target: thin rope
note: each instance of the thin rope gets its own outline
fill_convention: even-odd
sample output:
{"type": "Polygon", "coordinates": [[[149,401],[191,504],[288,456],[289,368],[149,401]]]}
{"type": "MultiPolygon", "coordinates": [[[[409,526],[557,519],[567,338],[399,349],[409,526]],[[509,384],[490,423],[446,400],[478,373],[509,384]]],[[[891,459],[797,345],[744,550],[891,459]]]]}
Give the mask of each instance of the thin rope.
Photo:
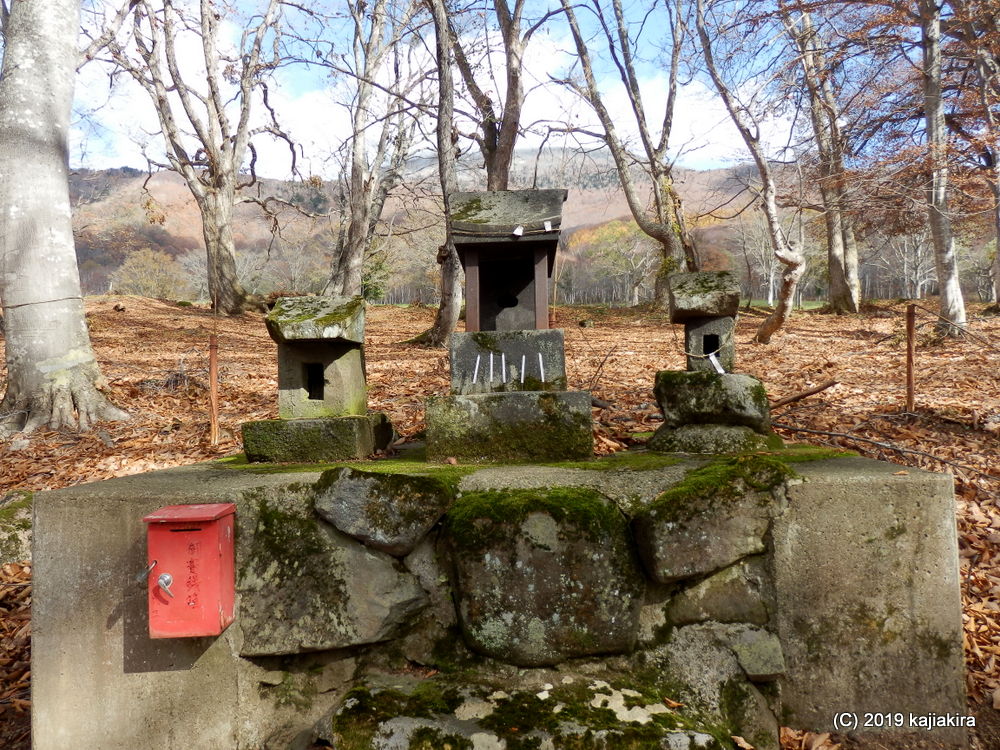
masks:
{"type": "Polygon", "coordinates": [[[76,300],[83,300],[82,296],[70,296],[68,297],[60,298],[49,300],[29,302],[13,304],[7,304],[3,305],[4,309],[11,309],[29,306],[54,303],[63,301],[76,300]]]}

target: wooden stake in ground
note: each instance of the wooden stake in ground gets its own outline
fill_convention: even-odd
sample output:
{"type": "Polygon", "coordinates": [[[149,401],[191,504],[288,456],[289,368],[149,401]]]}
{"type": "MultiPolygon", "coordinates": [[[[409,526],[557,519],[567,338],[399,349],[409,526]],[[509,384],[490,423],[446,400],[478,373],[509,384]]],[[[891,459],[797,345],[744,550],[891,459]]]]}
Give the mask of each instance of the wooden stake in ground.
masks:
{"type": "Polygon", "coordinates": [[[210,432],[210,441],[212,446],[217,446],[219,442],[218,403],[218,343],[216,334],[210,334],[209,345],[209,358],[210,432]]]}
{"type": "Polygon", "coordinates": [[[914,366],[915,344],[915,304],[908,304],[906,311],[906,324],[907,346],[906,371],[906,411],[911,414],[914,410],[914,366]]]}

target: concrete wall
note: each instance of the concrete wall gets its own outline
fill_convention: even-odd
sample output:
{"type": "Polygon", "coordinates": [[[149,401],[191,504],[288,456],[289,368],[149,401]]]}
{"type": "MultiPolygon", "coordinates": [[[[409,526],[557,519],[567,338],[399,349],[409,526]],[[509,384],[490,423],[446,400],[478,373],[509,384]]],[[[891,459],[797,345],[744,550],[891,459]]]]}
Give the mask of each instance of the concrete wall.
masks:
{"type": "MultiPolygon", "coordinates": [[[[106,481],[37,495],[34,510],[32,648],[32,733],[34,750],[104,750],[146,748],[217,750],[264,747],[270,733],[281,737],[279,747],[288,747],[291,739],[280,729],[297,710],[262,700],[256,685],[267,679],[268,665],[236,658],[242,637],[237,623],[218,638],[149,639],[144,580],[135,580],[145,567],[145,528],[141,517],[164,505],[213,502],[242,502],[242,493],[251,487],[275,487],[293,480],[315,481],[319,474],[259,475],[247,472],[207,470],[203,465],[106,481]]],[[[320,702],[294,718],[298,726],[319,718],[324,709],[320,702]]]]}
{"type": "MultiPolygon", "coordinates": [[[[834,730],[834,711],[857,715],[863,725],[865,713],[904,714],[905,728],[914,732],[909,715],[965,713],[964,670],[957,540],[952,477],[858,458],[796,465],[795,469],[806,481],[789,486],[787,510],[773,522],[773,574],[776,593],[776,626],[789,670],[781,681],[782,717],[788,726],[834,730]]],[[[961,740],[965,732],[942,730],[935,733],[941,739],[961,740]]],[[[877,726],[865,733],[878,734],[877,726]]]]}
{"type": "MultiPolygon", "coordinates": [[[[279,498],[307,494],[320,473],[269,473],[204,464],[41,493],[34,501],[33,738],[35,750],[146,748],[217,750],[304,747],[312,740],[312,726],[328,720],[354,678],[359,649],[335,648],[316,653],[246,657],[241,627],[249,621],[248,608],[220,638],[149,640],[144,582],[135,580],[146,564],[144,515],[167,504],[237,502],[237,569],[258,529],[253,499],[270,492],[279,498]]],[[[775,596],[767,627],[778,635],[786,669],[778,681],[781,724],[830,731],[838,713],[896,712],[924,716],[930,713],[965,715],[961,609],[951,477],[859,459],[848,458],[791,464],[799,476],[773,494],[760,562],[775,596]]],[[[699,463],[620,466],[607,471],[531,466],[484,468],[461,479],[461,492],[539,487],[593,487],[633,517],[699,463]]],[[[941,730],[921,736],[962,744],[963,732],[941,730]]],[[[355,545],[359,555],[372,552],[336,532],[336,546],[355,545]]],[[[662,619],[671,602],[645,605],[662,619]]],[[[355,564],[344,573],[366,579],[370,572],[355,564]]],[[[671,651],[671,644],[653,639],[648,646],[671,651]]],[[[429,585],[450,586],[434,575],[429,585]]],[[[690,626],[712,630],[712,621],[690,626]]],[[[353,641],[363,646],[382,636],[353,641]]],[[[708,620],[733,622],[713,613],[708,620]]],[[[707,533],[706,545],[722,537],[707,533]]]]}

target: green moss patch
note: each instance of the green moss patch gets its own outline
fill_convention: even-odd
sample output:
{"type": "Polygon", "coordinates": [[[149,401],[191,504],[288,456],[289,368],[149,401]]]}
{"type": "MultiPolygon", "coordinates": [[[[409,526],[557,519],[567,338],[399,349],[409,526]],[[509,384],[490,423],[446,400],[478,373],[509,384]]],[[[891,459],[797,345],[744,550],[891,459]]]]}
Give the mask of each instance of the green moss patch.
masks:
{"type": "Polygon", "coordinates": [[[649,508],[662,518],[671,515],[684,516],[694,501],[711,498],[717,501],[735,500],[749,491],[765,491],[773,489],[795,474],[787,464],[773,455],[747,454],[713,461],[688,473],[680,483],[662,493],[649,508]]]}
{"type": "Polygon", "coordinates": [[[589,470],[594,471],[618,471],[622,470],[641,471],[650,471],[675,465],[682,462],[682,459],[675,456],[666,455],[644,451],[622,451],[609,455],[590,459],[575,461],[549,462],[540,465],[551,467],[589,470]]]}
{"type": "Polygon", "coordinates": [[[482,550],[494,540],[496,526],[517,526],[531,513],[546,513],[562,524],[567,523],[583,531],[591,541],[599,541],[620,535],[624,520],[618,508],[597,491],[585,488],[559,487],[553,488],[471,492],[461,496],[445,516],[446,527],[454,544],[464,551],[482,550]]]}

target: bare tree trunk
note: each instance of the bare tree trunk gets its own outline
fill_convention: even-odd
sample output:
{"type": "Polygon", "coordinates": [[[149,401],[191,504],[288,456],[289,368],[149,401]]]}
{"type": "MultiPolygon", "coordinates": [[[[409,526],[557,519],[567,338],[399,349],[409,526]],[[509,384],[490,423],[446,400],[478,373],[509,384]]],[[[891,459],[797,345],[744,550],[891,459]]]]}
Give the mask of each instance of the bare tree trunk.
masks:
{"type": "Polygon", "coordinates": [[[454,87],[451,62],[451,48],[447,14],[443,0],[430,0],[435,29],[438,70],[439,98],[437,129],[438,160],[440,180],[442,188],[446,236],[444,245],[439,249],[438,260],[441,265],[441,299],[434,323],[428,331],[418,338],[433,346],[444,346],[457,325],[462,302],[461,266],[452,237],[449,195],[456,190],[457,184],[455,173],[455,149],[452,137],[454,116],[454,87]]]}
{"type": "Polygon", "coordinates": [[[1000,311],[1000,164],[995,161],[994,172],[994,177],[991,183],[995,204],[993,214],[996,235],[994,251],[995,251],[992,267],[993,303],[997,310],[1000,311]]]}
{"type": "Polygon", "coordinates": [[[712,46],[712,37],[707,29],[704,14],[705,0],[697,0],[696,23],[707,68],[716,88],[755,162],[762,184],[760,199],[762,208],[766,218],[774,256],[784,267],[777,303],[774,310],[759,327],[754,340],[760,343],[768,343],[774,333],[782,327],[791,313],[796,286],[805,269],[805,258],[789,241],[781,227],[776,200],[776,184],[759,137],[760,131],[750,112],[736,98],[716,64],[712,46]]]}
{"type": "Polygon", "coordinates": [[[843,155],[843,141],[837,121],[840,113],[835,94],[821,68],[828,67],[816,38],[817,34],[808,11],[800,13],[796,21],[787,8],[782,8],[783,20],[786,30],[799,52],[799,60],[809,100],[810,114],[819,161],[820,181],[819,188],[824,209],[828,250],[828,266],[830,285],[828,302],[835,313],[858,312],[860,303],[857,250],[849,217],[845,212],[845,201],[843,155]]]}
{"type": "Polygon", "coordinates": [[[74,248],[68,190],[67,139],[77,56],[76,41],[79,28],[80,0],[18,0],[4,20],[5,45],[0,83],[0,295],[3,311],[7,372],[6,394],[0,406],[0,436],[43,426],[87,429],[94,421],[127,418],[125,413],[109,404],[98,388],[102,378],[92,350],[86,324],[74,248]]]}
{"type": "Polygon", "coordinates": [[[922,39],[925,120],[931,170],[931,177],[927,189],[928,220],[933,240],[939,292],[939,314],[944,320],[937,325],[940,330],[948,335],[961,335],[966,319],[965,307],[959,280],[959,275],[950,218],[948,211],[948,148],[942,88],[941,12],[936,0],[918,0],[922,39]]]}
{"type": "Polygon", "coordinates": [[[602,40],[607,46],[628,97],[629,106],[642,143],[644,159],[641,164],[651,184],[652,207],[636,186],[633,171],[637,162],[618,133],[618,123],[623,113],[609,111],[598,86],[590,51],[593,41],[583,34],[571,0],[559,0],[570,27],[583,75],[583,84],[569,80],[561,81],[590,106],[601,123],[603,133],[587,133],[602,138],[611,153],[625,198],[635,222],[643,232],[658,242],[662,250],[661,267],[657,275],[654,293],[656,304],[662,307],[666,305],[667,276],[684,264],[689,271],[696,271],[699,266],[693,243],[685,227],[682,204],[670,177],[674,159],[668,154],[680,68],[680,52],[684,37],[683,4],[680,0],[672,0],[664,5],[670,14],[671,56],[667,97],[658,139],[649,125],[649,113],[641,95],[640,85],[633,58],[635,40],[628,37],[635,28],[629,24],[620,0],[612,1],[613,23],[603,19],[604,5],[594,0],[586,6],[602,19],[602,40]]]}
{"type": "Polygon", "coordinates": [[[232,216],[234,201],[233,191],[206,191],[198,200],[202,218],[203,234],[207,255],[209,296],[216,310],[232,315],[238,314],[253,304],[260,304],[244,288],[238,277],[235,259],[235,244],[233,235],[232,216]]]}

